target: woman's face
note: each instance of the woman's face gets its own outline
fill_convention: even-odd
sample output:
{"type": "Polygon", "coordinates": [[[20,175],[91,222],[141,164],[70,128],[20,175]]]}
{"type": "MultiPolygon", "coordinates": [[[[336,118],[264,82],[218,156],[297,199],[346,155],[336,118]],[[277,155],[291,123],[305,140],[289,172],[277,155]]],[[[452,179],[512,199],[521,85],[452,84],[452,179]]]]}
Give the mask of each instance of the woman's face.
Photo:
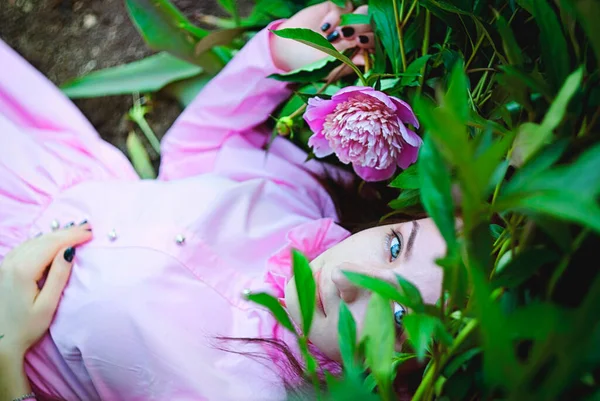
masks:
{"type": "MultiPolygon", "coordinates": [[[[338,341],[338,316],[341,299],[347,304],[357,324],[358,339],[363,327],[370,292],[351,283],[342,272],[351,271],[379,278],[397,286],[396,273],[415,285],[420,291],[425,303],[432,304],[438,300],[442,284],[442,269],[435,264],[435,259],[443,256],[445,252],[445,243],[433,221],[429,218],[421,220],[375,227],[355,234],[328,250],[311,262],[311,266],[317,285],[317,299],[315,312],[309,338],[328,357],[335,360],[340,360],[338,341]]],[[[296,323],[301,324],[301,315],[296,290],[295,278],[292,279],[285,288],[285,300],[290,314],[296,323]]],[[[389,311],[392,315],[402,307],[395,304],[389,311]]],[[[401,347],[402,337],[398,336],[397,350],[401,347]]]]}

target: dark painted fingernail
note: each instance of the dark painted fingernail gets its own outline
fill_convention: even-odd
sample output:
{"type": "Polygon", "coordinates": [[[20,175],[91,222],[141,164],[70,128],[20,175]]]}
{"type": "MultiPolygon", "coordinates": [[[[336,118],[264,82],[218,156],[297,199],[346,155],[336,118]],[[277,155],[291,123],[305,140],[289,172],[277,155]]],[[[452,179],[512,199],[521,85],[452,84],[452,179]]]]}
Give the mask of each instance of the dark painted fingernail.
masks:
{"type": "Polygon", "coordinates": [[[64,256],[64,258],[67,262],[71,263],[75,255],[75,249],[74,247],[70,247],[66,249],[63,256],[64,256]]]}
{"type": "Polygon", "coordinates": [[[339,39],[340,35],[338,31],[335,31],[328,35],[326,39],[330,42],[333,42],[339,39]]]}
{"type": "Polygon", "coordinates": [[[355,31],[355,29],[351,27],[347,26],[348,27],[343,27],[341,30],[344,37],[348,38],[354,35],[355,31]]]}
{"type": "Polygon", "coordinates": [[[365,44],[369,42],[369,38],[367,36],[361,35],[360,34],[359,39],[360,43],[365,44]]]}
{"type": "Polygon", "coordinates": [[[79,223],[80,226],[85,224],[89,221],[86,219],[83,220],[83,221],[79,223]]]}
{"type": "Polygon", "coordinates": [[[66,227],[64,228],[68,228],[74,226],[75,224],[74,222],[70,222],[64,226],[66,227]]]}
{"type": "Polygon", "coordinates": [[[321,26],[321,30],[324,32],[330,29],[331,25],[330,23],[325,23],[321,26]]]}

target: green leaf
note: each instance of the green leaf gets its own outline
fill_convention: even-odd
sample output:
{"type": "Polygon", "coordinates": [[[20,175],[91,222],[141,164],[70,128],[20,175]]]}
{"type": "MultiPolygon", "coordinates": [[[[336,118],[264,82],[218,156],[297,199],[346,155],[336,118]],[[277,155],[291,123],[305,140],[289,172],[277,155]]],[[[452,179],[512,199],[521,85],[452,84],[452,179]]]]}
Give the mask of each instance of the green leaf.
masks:
{"type": "Polygon", "coordinates": [[[600,15],[600,3],[596,0],[561,0],[561,4],[566,7],[572,7],[574,10],[577,18],[580,22],[588,36],[596,54],[596,59],[600,61],[600,24],[598,24],[598,19],[600,15]]]}
{"type": "Polygon", "coordinates": [[[482,349],[478,347],[472,348],[455,357],[450,360],[444,369],[444,377],[451,377],[463,365],[470,360],[481,353],[482,349]]]}
{"type": "Polygon", "coordinates": [[[414,347],[417,358],[419,362],[423,362],[428,351],[432,340],[435,334],[441,330],[445,330],[439,318],[422,313],[410,313],[403,317],[403,326],[407,333],[410,340],[414,347]]]}
{"type": "Polygon", "coordinates": [[[512,329],[511,333],[514,339],[526,339],[543,340],[547,338],[550,333],[555,334],[559,333],[566,334],[572,330],[572,323],[569,315],[565,310],[553,304],[537,302],[527,305],[516,310],[508,316],[509,324],[512,329]]]}
{"type": "Polygon", "coordinates": [[[362,338],[365,342],[365,352],[366,362],[372,373],[375,377],[379,386],[379,392],[386,394],[391,390],[392,373],[392,362],[394,354],[395,332],[392,310],[388,301],[377,293],[373,293],[367,307],[366,315],[362,332],[362,338]]]}
{"type": "Polygon", "coordinates": [[[504,49],[508,60],[511,65],[519,66],[523,64],[523,59],[521,49],[520,49],[513,32],[506,20],[501,14],[494,10],[494,14],[496,15],[496,24],[498,28],[498,31],[502,37],[504,49]]]}
{"type": "Polygon", "coordinates": [[[195,47],[197,42],[207,35],[206,31],[195,26],[171,3],[167,0],[125,0],[126,7],[134,24],[150,48],[157,51],[167,51],[175,56],[200,66],[209,73],[217,73],[222,67],[223,63],[213,52],[207,52],[199,56],[195,56],[195,47]]]}
{"type": "Polygon", "coordinates": [[[134,168],[138,174],[142,179],[152,179],[156,178],[156,173],[153,167],[145,147],[134,131],[130,131],[126,141],[126,146],[129,157],[130,158],[134,168]]]}
{"type": "Polygon", "coordinates": [[[276,298],[269,294],[260,292],[262,293],[251,293],[247,295],[247,299],[268,309],[282,326],[287,329],[292,333],[296,334],[294,327],[288,315],[276,298]]]}
{"type": "Polygon", "coordinates": [[[469,87],[468,79],[464,70],[464,65],[462,59],[459,59],[455,64],[452,70],[449,84],[447,92],[444,98],[444,106],[448,108],[458,119],[463,124],[467,122],[470,114],[469,101],[469,97],[468,93],[469,87]]]}
{"type": "Polygon", "coordinates": [[[354,71],[364,84],[366,84],[365,78],[359,68],[346,56],[335,49],[332,44],[321,35],[309,29],[299,28],[287,28],[289,29],[284,29],[272,31],[277,36],[288,39],[292,39],[321,51],[341,61],[350,67],[354,71]]]}
{"type": "Polygon", "coordinates": [[[237,0],[218,0],[219,4],[232,16],[234,20],[236,25],[240,25],[240,17],[238,8],[237,4],[237,0]]]}
{"type": "Polygon", "coordinates": [[[419,290],[416,286],[396,273],[396,278],[400,288],[401,295],[403,295],[408,300],[403,305],[410,307],[413,311],[418,312],[422,312],[425,310],[423,300],[419,290]]]}
{"type": "Polygon", "coordinates": [[[403,190],[400,194],[397,199],[393,200],[389,203],[390,208],[397,210],[403,210],[416,205],[420,204],[420,190],[414,190],[406,189],[408,190],[403,190]]]}
{"type": "Polygon", "coordinates": [[[597,203],[593,198],[585,198],[576,192],[544,191],[543,192],[521,193],[512,194],[511,196],[503,198],[496,202],[495,209],[499,211],[506,211],[511,210],[529,213],[543,214],[560,219],[577,223],[583,226],[588,227],[600,233],[600,208],[597,203]]]}
{"type": "Polygon", "coordinates": [[[346,6],[346,0],[331,0],[335,5],[341,8],[345,8],[346,6]]]}
{"type": "Polygon", "coordinates": [[[396,275],[400,288],[386,281],[359,273],[348,271],[342,271],[350,281],[356,285],[364,288],[378,294],[384,298],[395,302],[418,312],[422,312],[424,308],[423,302],[419,291],[414,285],[398,275],[396,275]]]}
{"type": "Polygon", "coordinates": [[[361,367],[357,364],[356,357],[356,346],[357,342],[356,323],[352,315],[345,302],[341,301],[340,305],[338,327],[338,335],[340,351],[344,368],[348,376],[353,377],[358,377],[362,372],[361,367]]]}
{"type": "Polygon", "coordinates": [[[293,249],[292,252],[293,269],[299,304],[302,316],[302,328],[305,336],[309,335],[314,313],[316,298],[316,286],[311,268],[310,267],[308,259],[301,253],[297,250],[293,249]]]}
{"type": "Polygon", "coordinates": [[[564,81],[568,74],[570,67],[569,52],[563,30],[555,13],[549,4],[547,0],[518,0],[518,3],[535,17],[535,21],[540,30],[539,38],[542,56],[545,67],[549,74],[550,81],[554,89],[558,89],[564,81]]]}
{"type": "Polygon", "coordinates": [[[195,45],[194,54],[197,57],[201,55],[216,46],[227,45],[237,38],[242,34],[250,28],[247,27],[236,27],[234,28],[224,29],[211,32],[204,37],[195,45]]]}
{"type": "Polygon", "coordinates": [[[451,179],[450,174],[447,168],[430,136],[426,135],[422,146],[419,153],[418,168],[420,180],[421,192],[421,200],[428,214],[434,221],[447,244],[449,253],[454,253],[457,247],[456,236],[454,210],[454,204],[451,193],[451,179]]]}
{"type": "Polygon", "coordinates": [[[586,151],[575,161],[568,165],[562,165],[550,170],[544,171],[537,174],[526,180],[522,179],[516,184],[508,185],[502,195],[508,195],[517,192],[521,193],[526,192],[538,193],[544,191],[570,192],[576,194],[580,197],[584,197],[593,198],[600,193],[600,144],[596,144],[586,151]]]}
{"type": "Polygon", "coordinates": [[[136,92],[148,93],[157,91],[172,82],[196,76],[202,72],[202,68],[179,59],[165,52],[161,52],[138,61],[127,64],[92,72],[84,76],[68,81],[61,86],[61,90],[70,98],[85,98],[114,95],[130,94],[136,92]]]}
{"type": "Polygon", "coordinates": [[[401,65],[401,57],[400,48],[395,18],[394,3],[398,0],[369,0],[369,17],[373,22],[376,37],[380,40],[387,55],[391,62],[394,73],[399,73],[401,65]]]}
{"type": "Polygon", "coordinates": [[[340,61],[334,57],[330,56],[322,59],[295,70],[286,73],[269,75],[269,77],[280,81],[289,82],[295,82],[310,83],[321,80],[327,77],[336,67],[340,65],[340,61]]]}
{"type": "Polygon", "coordinates": [[[389,185],[390,187],[402,189],[419,189],[421,185],[420,183],[419,174],[417,167],[417,164],[413,164],[399,174],[397,176],[389,185]]]}
{"type": "Polygon", "coordinates": [[[356,25],[367,24],[367,26],[370,22],[369,17],[368,15],[350,13],[352,14],[344,14],[340,16],[340,21],[339,25],[341,26],[350,25],[356,25]]]}
{"type": "Polygon", "coordinates": [[[549,109],[540,125],[533,123],[525,123],[520,126],[516,138],[515,149],[511,158],[512,163],[518,166],[525,162],[537,152],[545,145],[551,141],[554,129],[561,123],[566,113],[569,102],[579,88],[583,74],[583,69],[581,67],[567,78],[549,109]]]}
{"type": "Polygon", "coordinates": [[[500,287],[513,288],[519,286],[537,272],[542,265],[555,261],[558,257],[558,254],[551,250],[545,248],[541,249],[527,249],[517,255],[504,267],[498,269],[492,280],[492,287],[500,287]]]}
{"type": "Polygon", "coordinates": [[[402,77],[401,82],[401,86],[413,86],[414,82],[418,82],[418,79],[421,75],[421,71],[423,67],[427,65],[427,63],[431,57],[431,55],[425,55],[416,59],[407,67],[406,74],[402,77]]]}

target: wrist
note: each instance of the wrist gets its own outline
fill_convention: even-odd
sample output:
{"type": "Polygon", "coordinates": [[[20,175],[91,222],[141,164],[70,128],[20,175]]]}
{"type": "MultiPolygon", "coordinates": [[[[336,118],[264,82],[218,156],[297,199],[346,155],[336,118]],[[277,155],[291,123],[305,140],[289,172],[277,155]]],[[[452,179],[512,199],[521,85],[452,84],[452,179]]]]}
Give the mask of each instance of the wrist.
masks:
{"type": "Polygon", "coordinates": [[[0,366],[5,367],[9,364],[14,365],[22,365],[24,362],[25,352],[27,351],[16,345],[0,340],[0,366]]]}

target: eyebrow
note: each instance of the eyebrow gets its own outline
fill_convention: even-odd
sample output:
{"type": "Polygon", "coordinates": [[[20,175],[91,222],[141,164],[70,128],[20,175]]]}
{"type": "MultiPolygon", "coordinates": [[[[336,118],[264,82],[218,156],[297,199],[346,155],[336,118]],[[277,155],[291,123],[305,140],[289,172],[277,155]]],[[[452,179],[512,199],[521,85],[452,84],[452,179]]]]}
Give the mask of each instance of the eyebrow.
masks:
{"type": "Polygon", "coordinates": [[[415,221],[412,221],[413,224],[412,227],[407,244],[405,255],[405,260],[409,260],[411,255],[415,239],[419,228],[419,224],[415,221]]]}

